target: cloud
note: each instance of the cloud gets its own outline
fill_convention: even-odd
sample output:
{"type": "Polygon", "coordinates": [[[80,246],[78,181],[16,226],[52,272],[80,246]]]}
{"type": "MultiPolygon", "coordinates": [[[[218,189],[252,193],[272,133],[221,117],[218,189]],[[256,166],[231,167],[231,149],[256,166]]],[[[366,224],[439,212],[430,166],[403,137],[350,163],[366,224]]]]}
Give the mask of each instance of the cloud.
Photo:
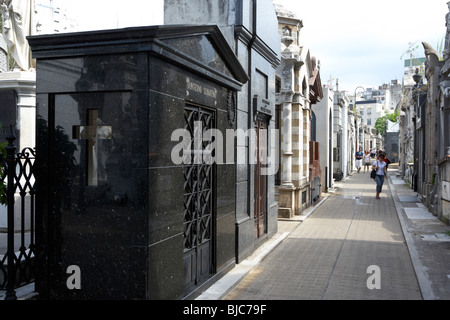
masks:
{"type": "MultiPolygon", "coordinates": [[[[436,48],[445,36],[445,16],[448,11],[447,0],[435,0],[426,2],[422,0],[380,0],[376,1],[358,0],[344,0],[340,1],[324,0],[307,1],[289,0],[275,0],[289,10],[295,13],[304,23],[300,35],[301,44],[309,48],[312,56],[316,56],[321,62],[322,67],[321,71],[322,79],[339,78],[340,83],[340,89],[347,88],[351,91],[356,83],[371,84],[375,87],[395,79],[401,80],[403,73],[403,62],[400,58],[409,48],[409,43],[415,43],[417,47],[414,51],[415,57],[424,56],[424,50],[420,42],[424,41],[436,48]]],[[[404,55],[403,60],[410,57],[404,55]]]]}

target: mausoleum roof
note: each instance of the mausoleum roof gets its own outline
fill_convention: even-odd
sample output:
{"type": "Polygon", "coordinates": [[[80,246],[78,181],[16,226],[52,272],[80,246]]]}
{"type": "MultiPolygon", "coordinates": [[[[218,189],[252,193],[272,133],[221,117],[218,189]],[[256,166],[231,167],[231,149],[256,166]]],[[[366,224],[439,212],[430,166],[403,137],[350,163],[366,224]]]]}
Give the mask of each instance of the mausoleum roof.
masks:
{"type": "Polygon", "coordinates": [[[117,29],[44,35],[27,37],[33,53],[33,58],[42,59],[56,59],[72,57],[79,57],[89,55],[112,54],[118,54],[130,52],[150,52],[154,55],[162,57],[201,73],[212,79],[221,79],[234,88],[239,88],[250,79],[217,25],[211,24],[209,25],[168,25],[136,27],[117,29]],[[188,48],[190,39],[192,43],[201,43],[202,48],[196,51],[188,48]],[[202,50],[209,53],[208,57],[202,57],[202,50]],[[211,61],[205,61],[211,59],[211,55],[216,57],[211,61]]]}

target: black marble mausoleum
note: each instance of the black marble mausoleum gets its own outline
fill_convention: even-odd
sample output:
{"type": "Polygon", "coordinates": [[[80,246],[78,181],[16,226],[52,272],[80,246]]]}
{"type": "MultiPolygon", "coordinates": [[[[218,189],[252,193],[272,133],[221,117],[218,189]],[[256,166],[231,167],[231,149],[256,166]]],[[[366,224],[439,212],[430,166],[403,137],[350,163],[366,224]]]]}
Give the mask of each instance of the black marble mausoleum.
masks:
{"type": "Polygon", "coordinates": [[[172,134],[178,130],[185,130],[193,140],[191,146],[197,143],[198,131],[217,129],[225,134],[226,129],[235,129],[236,95],[248,78],[217,26],[182,26],[178,25],[135,28],[29,37],[29,42],[37,62],[37,174],[36,217],[37,271],[36,288],[43,299],[181,299],[197,289],[204,282],[231,265],[235,260],[236,163],[208,163],[197,160],[198,152],[184,153],[185,163],[174,163],[174,148],[180,145],[180,139],[172,134]]]}

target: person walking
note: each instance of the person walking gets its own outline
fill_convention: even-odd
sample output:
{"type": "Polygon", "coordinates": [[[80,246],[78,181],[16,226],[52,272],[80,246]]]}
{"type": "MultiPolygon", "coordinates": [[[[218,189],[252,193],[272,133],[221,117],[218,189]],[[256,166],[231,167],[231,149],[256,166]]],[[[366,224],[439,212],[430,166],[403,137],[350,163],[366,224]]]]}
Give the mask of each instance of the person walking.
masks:
{"type": "Polygon", "coordinates": [[[356,163],[357,172],[359,173],[362,165],[363,155],[365,154],[363,154],[361,149],[359,149],[359,151],[355,153],[356,163]]]}
{"type": "Polygon", "coordinates": [[[385,161],[384,162],[385,154],[380,152],[378,156],[378,160],[377,160],[373,163],[372,168],[376,170],[376,176],[375,180],[377,185],[376,188],[376,199],[380,199],[379,194],[381,193],[383,184],[384,184],[385,177],[387,177],[387,165],[385,161]]]}
{"type": "Polygon", "coordinates": [[[385,158],[384,156],[384,161],[386,164],[386,170],[391,162],[388,158],[387,154],[385,153],[384,152],[385,158]]]}
{"type": "Polygon", "coordinates": [[[367,173],[370,169],[369,168],[371,164],[370,157],[370,153],[367,149],[365,152],[364,159],[364,171],[365,173],[367,168],[367,173]]]}

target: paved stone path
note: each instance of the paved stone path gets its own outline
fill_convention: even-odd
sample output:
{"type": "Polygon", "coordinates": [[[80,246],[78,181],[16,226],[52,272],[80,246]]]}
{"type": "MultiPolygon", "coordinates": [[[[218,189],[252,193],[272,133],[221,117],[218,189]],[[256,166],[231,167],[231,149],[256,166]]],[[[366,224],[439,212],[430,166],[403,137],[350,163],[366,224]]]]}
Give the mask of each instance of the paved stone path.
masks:
{"type": "Polygon", "coordinates": [[[380,200],[375,199],[375,184],[366,173],[356,173],[345,182],[338,183],[340,187],[303,222],[296,227],[283,242],[274,249],[232,290],[225,296],[223,300],[308,299],[322,300],[333,299],[384,299],[388,300],[401,299],[422,299],[418,283],[387,181],[384,185],[380,200]],[[377,283],[381,289],[372,288],[377,283]],[[371,269],[372,265],[380,269],[371,269]]]}

